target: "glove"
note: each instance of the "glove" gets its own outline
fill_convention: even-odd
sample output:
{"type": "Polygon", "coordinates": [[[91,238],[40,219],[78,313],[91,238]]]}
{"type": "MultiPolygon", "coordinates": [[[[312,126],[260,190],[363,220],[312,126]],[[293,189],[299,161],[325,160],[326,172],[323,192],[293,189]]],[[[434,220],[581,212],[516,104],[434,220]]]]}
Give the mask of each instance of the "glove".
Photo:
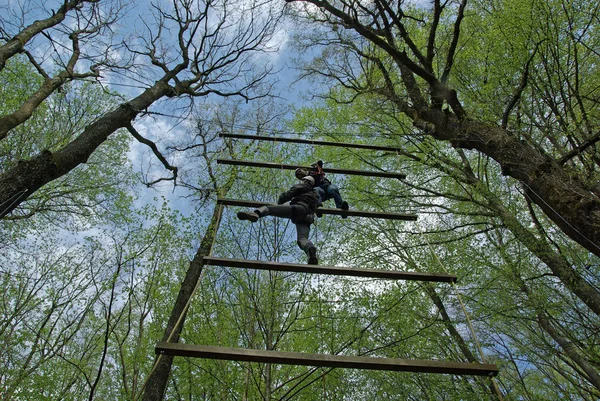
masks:
{"type": "Polygon", "coordinates": [[[280,205],[285,203],[285,198],[284,200],[283,194],[279,196],[277,203],[278,204],[280,205]]]}

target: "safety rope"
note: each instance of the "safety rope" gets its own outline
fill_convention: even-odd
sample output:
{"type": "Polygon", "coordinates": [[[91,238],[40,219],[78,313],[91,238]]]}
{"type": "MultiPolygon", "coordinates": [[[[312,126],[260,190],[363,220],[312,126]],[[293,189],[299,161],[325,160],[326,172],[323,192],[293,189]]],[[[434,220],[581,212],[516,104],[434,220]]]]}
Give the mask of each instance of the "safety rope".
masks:
{"type": "MultiPolygon", "coordinates": [[[[487,363],[486,359],[481,346],[477,337],[468,312],[460,294],[458,287],[455,282],[452,282],[452,286],[454,290],[456,296],[460,304],[464,314],[472,337],[480,356],[483,363],[487,363]]],[[[429,241],[418,223],[414,223],[417,225],[421,237],[424,238],[431,252],[438,263],[446,274],[450,274],[440,259],[429,241]]],[[[501,401],[503,400],[502,394],[494,378],[490,377],[492,384],[497,395],[501,401]]]]}
{"type": "MultiPolygon", "coordinates": [[[[564,216],[557,211],[549,204],[534,190],[526,183],[523,181],[519,181],[524,185],[539,199],[555,214],[569,226],[573,230],[580,236],[583,238],[596,248],[600,250],[600,246],[595,243],[585,235],[581,232],[567,220],[564,217],[564,216]]],[[[518,187],[517,190],[525,197],[529,197],[525,193],[521,192],[518,187]]]]}
{"type": "Polygon", "coordinates": [[[0,206],[3,206],[7,204],[9,205],[4,209],[1,211],[0,216],[4,216],[13,206],[26,191],[27,193],[27,189],[23,189],[17,193],[13,195],[1,205],[0,206]]]}

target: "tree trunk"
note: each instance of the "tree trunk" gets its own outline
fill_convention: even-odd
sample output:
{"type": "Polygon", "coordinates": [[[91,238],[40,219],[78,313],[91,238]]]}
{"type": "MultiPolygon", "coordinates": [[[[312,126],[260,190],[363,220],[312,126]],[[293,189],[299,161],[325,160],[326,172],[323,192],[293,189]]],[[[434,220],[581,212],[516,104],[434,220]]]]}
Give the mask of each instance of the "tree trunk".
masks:
{"type": "Polygon", "coordinates": [[[44,151],[38,155],[28,160],[22,161],[0,176],[0,219],[12,211],[38,189],[47,183],[66,174],[81,164],[86,162],[91,154],[113,133],[120,128],[128,126],[139,113],[151,105],[157,100],[172,93],[172,89],[165,79],[156,82],[153,86],[129,102],[122,104],[115,109],[105,114],[95,122],[86,127],[84,131],[75,139],[56,152],[44,151]]]}
{"type": "Polygon", "coordinates": [[[451,142],[453,146],[465,149],[475,149],[490,157],[500,164],[503,174],[513,177],[524,184],[530,197],[557,226],[568,236],[595,255],[600,256],[600,200],[579,181],[576,176],[569,175],[555,160],[519,140],[500,127],[471,120],[459,121],[453,116],[446,115],[443,111],[427,109],[420,112],[418,118],[414,119],[415,126],[423,129],[437,139],[451,142]]]}
{"type": "MultiPolygon", "coordinates": [[[[42,84],[18,109],[11,113],[0,117],[0,141],[8,135],[9,131],[26,121],[31,117],[40,104],[44,101],[58,88],[67,82],[75,78],[73,71],[74,63],[79,56],[78,51],[72,58],[72,63],[69,67],[52,78],[46,79],[42,84]]],[[[91,76],[96,74],[91,73],[89,74],[77,74],[77,78],[82,78],[86,75],[91,76]]]]}
{"type": "Polygon", "coordinates": [[[594,387],[600,391],[600,375],[598,372],[579,351],[572,341],[562,336],[553,326],[551,322],[552,319],[550,315],[535,303],[531,298],[529,288],[516,270],[513,270],[513,274],[520,283],[521,291],[526,294],[532,306],[535,310],[536,315],[536,319],[539,325],[560,347],[568,357],[572,361],[584,372],[584,376],[594,387]]]}
{"type": "MultiPolygon", "coordinates": [[[[210,223],[194,258],[190,263],[188,270],[182,284],[169,319],[162,341],[178,342],[185,319],[187,310],[185,308],[197,284],[204,265],[203,258],[210,255],[213,243],[217,233],[223,211],[223,205],[218,205],[215,209],[210,223]],[[181,322],[177,323],[181,316],[181,322]]],[[[173,356],[165,355],[157,357],[158,361],[156,366],[148,379],[143,396],[143,401],[158,401],[162,400],[165,394],[173,360],[173,356]]]]}
{"type": "Polygon", "coordinates": [[[578,366],[583,370],[587,379],[596,389],[600,391],[600,375],[596,369],[581,355],[574,344],[566,338],[561,335],[552,325],[548,315],[542,311],[537,311],[537,320],[539,324],[564,351],[567,356],[578,366]]]}

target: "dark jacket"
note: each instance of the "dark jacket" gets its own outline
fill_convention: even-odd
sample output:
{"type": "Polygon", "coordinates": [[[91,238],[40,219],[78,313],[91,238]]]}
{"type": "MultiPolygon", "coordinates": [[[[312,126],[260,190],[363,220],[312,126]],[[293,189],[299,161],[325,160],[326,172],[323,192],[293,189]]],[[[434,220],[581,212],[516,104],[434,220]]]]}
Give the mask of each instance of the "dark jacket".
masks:
{"type": "Polygon", "coordinates": [[[293,205],[296,204],[304,206],[309,213],[314,213],[319,202],[319,198],[317,194],[313,189],[313,186],[309,182],[303,181],[302,182],[293,186],[287,191],[281,194],[278,200],[278,204],[282,204],[288,201],[293,205]]]}

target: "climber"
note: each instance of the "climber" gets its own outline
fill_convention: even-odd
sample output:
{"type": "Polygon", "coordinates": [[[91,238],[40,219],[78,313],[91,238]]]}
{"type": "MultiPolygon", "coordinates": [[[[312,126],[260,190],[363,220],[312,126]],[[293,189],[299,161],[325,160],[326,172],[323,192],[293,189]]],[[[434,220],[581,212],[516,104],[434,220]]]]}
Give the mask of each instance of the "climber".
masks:
{"type": "MultiPolygon", "coordinates": [[[[348,210],[349,206],[347,202],[343,200],[337,186],[333,184],[326,178],[322,168],[323,163],[320,159],[319,161],[311,165],[311,169],[307,170],[300,168],[296,169],[295,174],[298,179],[301,179],[307,175],[315,179],[315,190],[319,196],[319,207],[325,201],[333,198],[337,209],[348,210]]],[[[343,216],[341,217],[345,218],[348,216],[343,216]]]]}
{"type": "Polygon", "coordinates": [[[290,189],[279,196],[278,205],[268,206],[263,206],[251,212],[242,211],[237,213],[237,217],[241,220],[248,220],[255,223],[259,218],[270,215],[278,217],[289,218],[295,224],[297,233],[297,245],[308,255],[308,264],[318,265],[317,250],[315,246],[309,239],[310,227],[314,220],[314,214],[320,199],[314,190],[315,180],[312,176],[306,176],[302,178],[300,183],[293,185],[290,189]]]}

